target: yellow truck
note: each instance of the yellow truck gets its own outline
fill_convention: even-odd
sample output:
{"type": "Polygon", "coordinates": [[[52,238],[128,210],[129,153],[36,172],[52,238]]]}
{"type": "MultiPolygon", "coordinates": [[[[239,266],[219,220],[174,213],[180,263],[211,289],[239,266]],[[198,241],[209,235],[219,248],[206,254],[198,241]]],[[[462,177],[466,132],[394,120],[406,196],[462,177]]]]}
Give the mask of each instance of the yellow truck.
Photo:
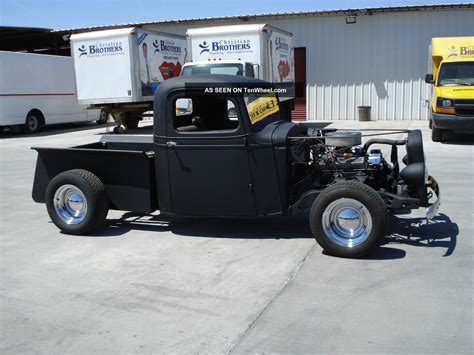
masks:
{"type": "Polygon", "coordinates": [[[431,107],[429,119],[429,125],[432,130],[432,140],[436,142],[442,141],[443,135],[443,131],[450,130],[457,132],[474,132],[474,37],[447,37],[443,38],[432,38],[431,47],[432,74],[427,74],[425,78],[426,83],[435,85],[432,91],[431,107]]]}

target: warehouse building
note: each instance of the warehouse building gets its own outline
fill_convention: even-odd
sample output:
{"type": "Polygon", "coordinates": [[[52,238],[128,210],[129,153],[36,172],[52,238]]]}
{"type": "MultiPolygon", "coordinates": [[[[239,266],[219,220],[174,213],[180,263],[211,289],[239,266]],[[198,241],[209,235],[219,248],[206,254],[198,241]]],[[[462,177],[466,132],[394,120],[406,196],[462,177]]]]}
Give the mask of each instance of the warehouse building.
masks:
{"type": "Polygon", "coordinates": [[[14,39],[14,33],[6,37],[2,36],[2,49],[13,50],[43,51],[57,53],[68,53],[67,34],[133,26],[185,35],[187,29],[208,26],[239,24],[266,23],[293,33],[294,39],[296,81],[303,84],[303,89],[298,92],[298,117],[305,117],[310,120],[353,120],[358,118],[357,106],[371,106],[372,120],[427,120],[429,99],[431,87],[424,83],[424,76],[429,70],[429,45],[432,37],[462,36],[473,36],[474,4],[458,4],[454,5],[443,5],[356,9],[223,17],[167,21],[51,31],[45,29],[22,35],[23,42],[14,39]]]}

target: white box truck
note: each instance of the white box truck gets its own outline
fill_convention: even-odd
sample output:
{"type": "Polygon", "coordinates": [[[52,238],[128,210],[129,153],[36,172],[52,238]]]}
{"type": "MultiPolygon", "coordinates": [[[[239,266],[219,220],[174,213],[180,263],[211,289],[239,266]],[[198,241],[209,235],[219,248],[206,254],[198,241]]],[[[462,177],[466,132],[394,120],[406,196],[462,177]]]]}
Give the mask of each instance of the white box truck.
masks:
{"type": "Polygon", "coordinates": [[[89,110],[79,105],[76,93],[73,62],[71,57],[24,53],[0,51],[0,128],[19,126],[27,133],[35,132],[44,125],[94,121],[101,123],[106,123],[106,116],[98,110],[89,110]]]}
{"type": "Polygon", "coordinates": [[[289,89],[289,93],[281,96],[283,110],[287,111],[292,109],[294,98],[294,83],[295,79],[294,64],[293,37],[291,33],[265,24],[250,24],[246,25],[221,26],[191,29],[187,31],[188,46],[190,54],[190,61],[184,65],[182,75],[209,74],[224,74],[248,76],[258,78],[289,89]]]}
{"type": "Polygon", "coordinates": [[[179,76],[183,65],[187,59],[187,43],[185,37],[171,34],[136,28],[119,29],[91,32],[71,35],[70,39],[74,62],[79,102],[90,107],[99,107],[112,115],[118,124],[115,131],[123,131],[127,129],[136,127],[143,113],[152,109],[154,92],[161,82],[175,76],[179,76]]]}

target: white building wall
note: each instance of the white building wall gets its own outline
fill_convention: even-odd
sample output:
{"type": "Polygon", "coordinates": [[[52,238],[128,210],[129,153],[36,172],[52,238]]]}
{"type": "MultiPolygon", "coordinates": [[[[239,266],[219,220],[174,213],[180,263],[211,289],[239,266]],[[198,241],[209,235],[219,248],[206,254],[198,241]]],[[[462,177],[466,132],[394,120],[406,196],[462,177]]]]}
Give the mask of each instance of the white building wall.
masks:
{"type": "MultiPolygon", "coordinates": [[[[474,36],[472,20],[474,16],[474,8],[462,10],[429,10],[402,12],[375,13],[371,15],[357,15],[357,24],[347,25],[345,15],[305,16],[284,19],[260,18],[256,21],[240,22],[238,23],[267,23],[294,33],[294,47],[306,47],[307,104],[308,120],[357,120],[357,106],[372,106],[372,119],[383,120],[426,120],[428,116],[428,106],[429,86],[424,83],[424,77],[428,70],[428,47],[432,37],[455,36],[474,36]]],[[[187,28],[202,27],[212,25],[236,24],[235,19],[225,21],[206,21],[190,24],[168,25],[159,25],[150,27],[161,31],[185,34],[187,28]]]]}

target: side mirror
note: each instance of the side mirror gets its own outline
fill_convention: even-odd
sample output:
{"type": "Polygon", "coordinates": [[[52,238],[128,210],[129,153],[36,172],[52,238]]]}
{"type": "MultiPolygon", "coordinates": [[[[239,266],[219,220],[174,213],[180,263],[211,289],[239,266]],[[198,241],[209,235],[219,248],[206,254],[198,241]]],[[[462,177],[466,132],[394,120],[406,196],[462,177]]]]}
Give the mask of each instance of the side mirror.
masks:
{"type": "Polygon", "coordinates": [[[426,74],[425,78],[425,82],[429,84],[434,84],[434,78],[433,74],[426,74]]]}

